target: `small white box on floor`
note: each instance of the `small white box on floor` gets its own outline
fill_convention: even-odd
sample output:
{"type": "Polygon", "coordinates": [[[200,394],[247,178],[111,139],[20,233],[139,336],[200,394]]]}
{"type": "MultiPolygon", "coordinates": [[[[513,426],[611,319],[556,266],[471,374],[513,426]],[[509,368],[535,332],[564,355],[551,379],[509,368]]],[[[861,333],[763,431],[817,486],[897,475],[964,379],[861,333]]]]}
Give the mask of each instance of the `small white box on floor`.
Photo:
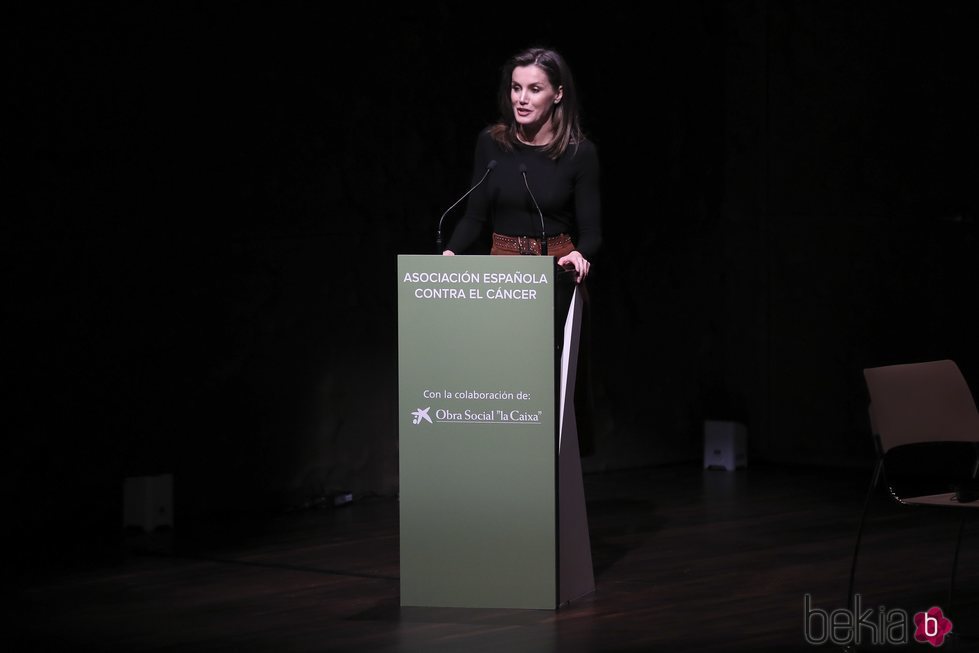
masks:
{"type": "Polygon", "coordinates": [[[124,526],[140,527],[148,533],[162,526],[173,527],[173,474],[163,474],[154,476],[129,477],[125,479],[124,492],[124,526]]]}
{"type": "Polygon", "coordinates": [[[704,424],[704,469],[716,469],[733,470],[747,466],[747,446],[746,427],[741,423],[729,421],[718,421],[706,420],[704,424]]]}

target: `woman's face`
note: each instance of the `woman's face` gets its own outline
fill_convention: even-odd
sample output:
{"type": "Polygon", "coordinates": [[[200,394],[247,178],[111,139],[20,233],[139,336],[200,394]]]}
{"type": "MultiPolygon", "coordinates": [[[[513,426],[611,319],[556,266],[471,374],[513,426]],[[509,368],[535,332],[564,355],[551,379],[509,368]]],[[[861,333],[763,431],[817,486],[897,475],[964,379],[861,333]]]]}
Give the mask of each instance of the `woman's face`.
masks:
{"type": "Polygon", "coordinates": [[[511,77],[510,96],[516,122],[523,127],[539,127],[550,117],[552,109],[562,99],[563,89],[559,86],[556,90],[551,84],[545,72],[536,65],[514,67],[511,77]]]}

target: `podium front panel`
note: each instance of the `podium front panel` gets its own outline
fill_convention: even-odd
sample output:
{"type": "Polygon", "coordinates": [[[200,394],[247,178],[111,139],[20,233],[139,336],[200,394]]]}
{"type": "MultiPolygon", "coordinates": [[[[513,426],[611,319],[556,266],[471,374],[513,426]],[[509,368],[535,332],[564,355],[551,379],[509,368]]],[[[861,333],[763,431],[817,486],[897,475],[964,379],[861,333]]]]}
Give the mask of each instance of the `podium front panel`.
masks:
{"type": "Polygon", "coordinates": [[[398,256],[398,276],[400,553],[401,604],[406,606],[554,608],[556,599],[556,429],[553,259],[549,257],[439,256],[398,256]]]}

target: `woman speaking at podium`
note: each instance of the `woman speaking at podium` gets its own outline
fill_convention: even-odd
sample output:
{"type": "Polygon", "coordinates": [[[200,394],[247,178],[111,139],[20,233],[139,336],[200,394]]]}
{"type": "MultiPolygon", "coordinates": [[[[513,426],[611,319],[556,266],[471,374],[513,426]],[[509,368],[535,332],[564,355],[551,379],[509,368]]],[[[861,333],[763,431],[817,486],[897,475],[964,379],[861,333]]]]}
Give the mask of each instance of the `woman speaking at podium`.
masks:
{"type": "Polygon", "coordinates": [[[470,247],[488,222],[493,231],[491,255],[550,255],[558,258],[558,265],[574,269],[579,283],[588,276],[591,260],[601,244],[601,215],[598,154],[594,144],[582,133],[575,88],[571,72],[562,56],[552,49],[531,48],[517,54],[507,61],[502,71],[499,98],[500,119],[478,135],[474,158],[473,186],[464,216],[455,230],[443,255],[453,255],[470,247]]]}

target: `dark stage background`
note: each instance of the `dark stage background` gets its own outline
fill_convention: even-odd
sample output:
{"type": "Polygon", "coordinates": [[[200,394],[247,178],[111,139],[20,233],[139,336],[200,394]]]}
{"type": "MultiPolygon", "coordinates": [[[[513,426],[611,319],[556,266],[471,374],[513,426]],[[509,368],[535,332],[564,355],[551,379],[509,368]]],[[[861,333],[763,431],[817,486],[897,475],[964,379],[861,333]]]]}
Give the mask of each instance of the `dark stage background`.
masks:
{"type": "Polygon", "coordinates": [[[2,230],[7,531],[21,550],[14,563],[21,570],[111,559],[118,550],[124,477],[174,473],[177,521],[297,509],[344,489],[358,497],[397,493],[395,266],[398,253],[432,253],[437,217],[468,187],[472,147],[478,130],[493,119],[499,66],[514,51],[540,41],[563,51],[576,73],[588,129],[602,155],[606,242],[593,270],[594,358],[598,432],[586,472],[700,460],[703,419],[734,419],[747,424],[752,462],[868,466],[872,458],[861,369],[873,365],[953,357],[976,389],[979,379],[975,294],[978,6],[975,2],[676,2],[617,5],[458,8],[448,1],[395,8],[365,3],[334,10],[325,3],[77,3],[18,7],[5,19],[8,199],[2,230]]]}

